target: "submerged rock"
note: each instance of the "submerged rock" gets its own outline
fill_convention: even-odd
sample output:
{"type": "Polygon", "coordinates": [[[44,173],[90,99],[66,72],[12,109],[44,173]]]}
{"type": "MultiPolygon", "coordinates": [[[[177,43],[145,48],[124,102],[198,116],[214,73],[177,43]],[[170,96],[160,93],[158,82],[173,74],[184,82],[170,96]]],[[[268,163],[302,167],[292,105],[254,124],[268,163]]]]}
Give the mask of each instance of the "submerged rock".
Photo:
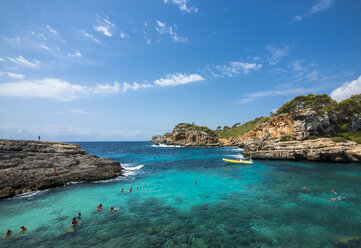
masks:
{"type": "Polygon", "coordinates": [[[96,156],[88,154],[77,144],[73,144],[56,142],[15,140],[0,140],[0,198],[3,198],[30,191],[45,189],[64,185],[69,182],[88,181],[93,181],[110,179],[121,175],[123,169],[118,162],[108,159],[103,159],[96,156]]]}

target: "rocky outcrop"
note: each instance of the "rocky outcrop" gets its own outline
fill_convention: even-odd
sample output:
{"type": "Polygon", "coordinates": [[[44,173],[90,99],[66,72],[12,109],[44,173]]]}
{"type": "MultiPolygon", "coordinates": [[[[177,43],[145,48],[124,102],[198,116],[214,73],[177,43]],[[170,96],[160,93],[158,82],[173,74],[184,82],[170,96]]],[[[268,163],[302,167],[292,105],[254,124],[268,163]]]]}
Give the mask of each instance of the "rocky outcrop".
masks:
{"type": "Polygon", "coordinates": [[[296,113],[282,114],[271,117],[268,121],[257,126],[252,130],[236,138],[236,142],[239,141],[251,139],[278,138],[285,136],[291,136],[295,140],[303,140],[307,139],[310,135],[317,135],[321,132],[327,133],[333,131],[333,127],[331,124],[333,117],[330,117],[327,113],[323,116],[317,116],[315,111],[310,110],[303,110],[296,113]]]}
{"type": "Polygon", "coordinates": [[[302,160],[317,161],[340,162],[361,162],[361,145],[358,145],[354,142],[335,143],[330,138],[322,138],[314,140],[292,141],[283,142],[278,139],[262,138],[264,139],[252,139],[244,140],[238,145],[245,150],[245,156],[250,156],[255,159],[285,160],[302,160]]]}
{"type": "Polygon", "coordinates": [[[76,144],[72,144],[55,142],[35,141],[13,140],[0,140],[0,198],[8,197],[13,195],[30,191],[50,188],[63,185],[68,182],[85,181],[92,181],[110,179],[121,175],[123,169],[118,162],[108,159],[103,159],[96,156],[88,154],[76,144]]]}
{"type": "Polygon", "coordinates": [[[154,143],[158,145],[160,144],[169,145],[192,146],[220,146],[221,144],[218,139],[210,135],[205,132],[197,130],[190,130],[178,129],[174,128],[171,134],[167,133],[165,135],[159,136],[153,136],[152,141],[154,143]]]}

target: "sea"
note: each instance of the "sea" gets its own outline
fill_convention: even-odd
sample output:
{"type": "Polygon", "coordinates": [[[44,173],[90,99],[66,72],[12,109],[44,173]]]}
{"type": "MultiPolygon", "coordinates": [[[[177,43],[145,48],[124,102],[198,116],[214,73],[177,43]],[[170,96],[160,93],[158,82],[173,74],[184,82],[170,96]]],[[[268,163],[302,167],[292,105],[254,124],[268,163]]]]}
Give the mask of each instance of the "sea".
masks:
{"type": "Polygon", "coordinates": [[[297,161],[277,161],[255,160],[253,165],[239,165],[225,164],[221,158],[239,158],[241,150],[234,147],[179,147],[155,146],[149,142],[80,142],[81,147],[90,154],[119,161],[125,169],[124,176],[110,180],[90,183],[74,182],[67,186],[16,196],[12,198],[0,200],[0,231],[2,236],[9,227],[14,233],[5,239],[0,239],[0,247],[199,247],[361,247],[361,165],[350,163],[333,163],[297,161]],[[70,221],[81,211],[82,218],[76,227],[70,227],[70,221]],[[19,233],[21,225],[27,226],[26,234],[19,233]],[[104,206],[99,212],[95,209],[100,203],[104,206]],[[118,211],[109,211],[110,207],[114,207],[118,211]]]}

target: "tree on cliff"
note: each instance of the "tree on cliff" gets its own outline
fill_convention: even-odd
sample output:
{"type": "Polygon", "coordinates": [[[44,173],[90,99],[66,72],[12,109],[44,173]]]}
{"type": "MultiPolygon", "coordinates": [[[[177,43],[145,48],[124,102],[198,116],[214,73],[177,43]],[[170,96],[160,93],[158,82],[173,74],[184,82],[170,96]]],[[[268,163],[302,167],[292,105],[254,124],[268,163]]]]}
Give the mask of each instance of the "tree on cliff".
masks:
{"type": "Polygon", "coordinates": [[[322,94],[313,95],[315,94],[310,94],[308,95],[301,95],[296,97],[290,101],[285,103],[277,112],[278,114],[291,113],[295,113],[303,109],[310,109],[315,110],[317,114],[322,115],[326,112],[333,111],[336,109],[337,102],[330,97],[326,94],[322,94]]]}

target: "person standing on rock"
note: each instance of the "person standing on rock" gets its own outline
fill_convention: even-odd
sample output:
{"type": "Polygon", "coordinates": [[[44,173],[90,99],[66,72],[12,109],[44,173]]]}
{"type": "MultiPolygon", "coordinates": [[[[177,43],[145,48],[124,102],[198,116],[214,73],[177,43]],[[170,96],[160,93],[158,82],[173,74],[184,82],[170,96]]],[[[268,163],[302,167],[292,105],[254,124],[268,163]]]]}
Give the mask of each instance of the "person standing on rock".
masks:
{"type": "Polygon", "coordinates": [[[40,141],[40,136],[38,136],[38,141],[40,141]]]}
{"type": "Polygon", "coordinates": [[[53,176],[57,175],[56,174],[56,169],[57,168],[53,167],[53,176]]]}

